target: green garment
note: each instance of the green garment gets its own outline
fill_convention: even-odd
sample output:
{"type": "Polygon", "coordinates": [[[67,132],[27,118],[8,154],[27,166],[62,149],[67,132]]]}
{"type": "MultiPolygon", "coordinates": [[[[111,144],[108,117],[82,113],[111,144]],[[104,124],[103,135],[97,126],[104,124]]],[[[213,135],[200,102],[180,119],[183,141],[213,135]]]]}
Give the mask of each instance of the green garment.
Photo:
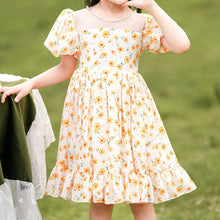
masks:
{"type": "MultiPolygon", "coordinates": [[[[31,125],[35,118],[36,112],[35,105],[31,94],[24,97],[17,103],[14,100],[16,94],[7,97],[5,103],[0,103],[0,185],[4,183],[4,178],[15,180],[19,180],[23,181],[32,182],[32,178],[31,163],[27,143],[26,139],[26,135],[31,126],[31,125]]],[[[12,86],[21,82],[26,81],[22,79],[14,82],[0,82],[3,87],[8,86],[12,86]]],[[[3,94],[0,93],[0,100],[3,94]]]]}

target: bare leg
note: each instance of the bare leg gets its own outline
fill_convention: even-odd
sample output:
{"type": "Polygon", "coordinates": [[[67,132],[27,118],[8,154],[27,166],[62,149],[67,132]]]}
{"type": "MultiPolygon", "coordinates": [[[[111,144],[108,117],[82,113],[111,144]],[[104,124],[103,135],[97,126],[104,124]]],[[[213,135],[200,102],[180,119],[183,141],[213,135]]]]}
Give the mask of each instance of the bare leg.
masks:
{"type": "Polygon", "coordinates": [[[152,203],[131,203],[130,206],[135,219],[136,220],[156,220],[156,216],[153,205],[152,203]]]}
{"type": "Polygon", "coordinates": [[[92,203],[91,201],[90,206],[90,213],[89,220],[111,220],[111,217],[113,208],[113,204],[108,205],[103,203],[92,203]]]}

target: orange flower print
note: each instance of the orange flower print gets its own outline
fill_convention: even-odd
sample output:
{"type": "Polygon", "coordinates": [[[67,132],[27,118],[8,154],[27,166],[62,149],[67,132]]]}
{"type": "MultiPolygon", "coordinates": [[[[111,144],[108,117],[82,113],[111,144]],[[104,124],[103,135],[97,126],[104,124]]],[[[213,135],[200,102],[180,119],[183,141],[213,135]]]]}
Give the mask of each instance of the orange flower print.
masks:
{"type": "Polygon", "coordinates": [[[93,189],[97,189],[99,186],[99,184],[97,183],[93,183],[92,187],[93,185],[93,189]]]}
{"type": "Polygon", "coordinates": [[[69,23],[67,24],[73,24],[73,21],[71,20],[66,21],[69,23]]]}
{"type": "Polygon", "coordinates": [[[104,116],[103,112],[99,112],[101,113],[98,113],[98,118],[102,118],[104,116]]]}
{"type": "Polygon", "coordinates": [[[101,96],[97,96],[95,100],[95,104],[96,103],[100,104],[102,100],[102,97],[101,96]]]}
{"type": "Polygon", "coordinates": [[[59,165],[63,166],[65,164],[65,160],[63,160],[59,162],[59,165]]]}
{"type": "Polygon", "coordinates": [[[102,137],[100,138],[99,139],[99,143],[101,143],[102,144],[106,142],[106,138],[102,137]]]}
{"type": "Polygon", "coordinates": [[[89,173],[90,172],[90,168],[85,168],[84,171],[84,173],[89,173]]]}
{"type": "Polygon", "coordinates": [[[127,56],[125,56],[125,63],[129,63],[130,62],[130,58],[127,56]]]}
{"type": "Polygon", "coordinates": [[[93,34],[93,38],[97,38],[97,34],[95,34],[97,33],[93,34]]]}
{"type": "Polygon", "coordinates": [[[103,155],[105,152],[104,148],[100,148],[98,152],[99,152],[99,154],[103,155]]]}
{"type": "Polygon", "coordinates": [[[91,58],[89,55],[87,58],[87,62],[88,62],[92,59],[91,58]]]}
{"type": "Polygon", "coordinates": [[[53,179],[57,179],[59,175],[57,174],[59,173],[53,173],[52,176],[53,179]]]}
{"type": "Polygon", "coordinates": [[[89,69],[88,71],[88,67],[87,67],[83,70],[83,74],[84,72],[85,74],[88,73],[89,69]]]}
{"type": "Polygon", "coordinates": [[[138,101],[137,104],[138,107],[142,107],[142,101],[138,101]]]}
{"type": "Polygon", "coordinates": [[[82,44],[82,48],[84,49],[88,46],[88,42],[86,41],[85,40],[82,44]]]}
{"type": "Polygon", "coordinates": [[[135,143],[136,146],[140,146],[140,141],[138,139],[135,143]]]}
{"type": "Polygon", "coordinates": [[[162,125],[159,129],[159,133],[164,134],[165,132],[164,126],[163,128],[162,125]]]}
{"type": "Polygon", "coordinates": [[[114,61],[110,60],[112,61],[109,61],[109,65],[110,67],[114,67],[114,61]]]}
{"type": "Polygon", "coordinates": [[[66,38],[66,36],[64,35],[62,35],[61,40],[65,40],[66,38]]]}
{"type": "Polygon", "coordinates": [[[183,184],[184,183],[184,179],[182,178],[180,178],[180,183],[183,184]]]}
{"type": "Polygon", "coordinates": [[[135,40],[138,38],[138,34],[136,33],[135,32],[132,36],[132,39],[135,40]]]}
{"type": "Polygon", "coordinates": [[[151,38],[150,42],[153,44],[157,44],[158,42],[158,38],[155,36],[151,38]]]}
{"type": "Polygon", "coordinates": [[[137,193],[135,191],[133,194],[134,197],[137,197],[137,193]]]}
{"type": "Polygon", "coordinates": [[[101,55],[102,58],[106,58],[107,57],[107,53],[105,52],[104,51],[101,55]]]}
{"type": "Polygon", "coordinates": [[[151,124],[150,127],[151,131],[152,130],[155,128],[154,124],[151,124]]]}
{"type": "Polygon", "coordinates": [[[106,38],[108,38],[110,36],[110,32],[108,31],[104,31],[103,33],[103,37],[106,38]]]}
{"type": "Polygon", "coordinates": [[[114,55],[116,55],[116,51],[115,50],[111,50],[111,54],[114,55]]]}
{"type": "Polygon", "coordinates": [[[118,52],[123,52],[123,47],[119,46],[121,47],[118,47],[118,52]]]}
{"type": "Polygon", "coordinates": [[[75,159],[74,158],[74,155],[70,155],[69,158],[71,160],[75,159]]]}
{"type": "Polygon", "coordinates": [[[124,40],[125,43],[129,42],[128,41],[128,37],[125,37],[124,40]]]}
{"type": "Polygon", "coordinates": [[[158,156],[155,160],[155,165],[159,165],[160,163],[160,158],[158,156]]]}
{"type": "Polygon", "coordinates": [[[65,127],[69,127],[69,121],[70,123],[69,119],[65,119],[67,120],[63,120],[62,123],[63,123],[65,127]]]}
{"type": "Polygon", "coordinates": [[[173,180],[172,179],[170,183],[172,187],[175,187],[175,184],[173,180]]]}
{"type": "Polygon", "coordinates": [[[58,51],[56,50],[54,50],[53,53],[54,56],[57,56],[58,55],[58,51]]]}
{"type": "Polygon", "coordinates": [[[68,29],[68,31],[73,32],[75,31],[75,27],[74,26],[70,26],[68,29]]]}
{"type": "Polygon", "coordinates": [[[150,157],[151,155],[150,151],[149,153],[148,151],[146,154],[147,157],[150,157]]]}
{"type": "Polygon", "coordinates": [[[50,48],[54,47],[55,43],[52,41],[50,41],[49,44],[50,48]]]}
{"type": "Polygon", "coordinates": [[[93,159],[93,163],[95,166],[98,162],[98,161],[95,157],[95,159],[93,159]]]}
{"type": "Polygon", "coordinates": [[[108,75],[109,74],[109,70],[105,69],[104,71],[103,69],[103,74],[108,75]]]}
{"type": "Polygon", "coordinates": [[[162,201],[161,197],[159,197],[157,198],[158,202],[162,202],[162,201]]]}
{"type": "Polygon", "coordinates": [[[122,65],[121,64],[117,64],[117,68],[118,70],[122,70],[122,65]]]}
{"type": "Polygon", "coordinates": [[[110,117],[108,117],[107,121],[109,124],[113,122],[113,119],[110,117]]]}
{"type": "Polygon", "coordinates": [[[106,169],[102,168],[97,172],[101,175],[104,175],[105,174],[105,170],[106,169]]]}
{"type": "Polygon", "coordinates": [[[96,132],[101,130],[101,127],[99,123],[95,123],[94,129],[96,129],[94,131],[96,132]]]}
{"type": "Polygon", "coordinates": [[[165,193],[166,192],[165,189],[161,189],[160,188],[159,193],[162,197],[165,193]]]}
{"type": "Polygon", "coordinates": [[[79,191],[81,191],[83,189],[83,185],[81,183],[77,183],[75,186],[74,190],[79,191]]]}
{"type": "Polygon", "coordinates": [[[178,193],[181,193],[183,190],[183,188],[181,187],[177,187],[176,189],[178,193]]]}
{"type": "Polygon", "coordinates": [[[173,193],[172,196],[174,198],[178,197],[179,196],[175,193],[173,193]]]}
{"type": "Polygon", "coordinates": [[[88,142],[86,141],[83,142],[83,147],[86,148],[88,147],[88,142]]]}
{"type": "Polygon", "coordinates": [[[162,150],[166,150],[166,144],[163,143],[161,146],[161,148],[162,150]]]}
{"type": "Polygon", "coordinates": [[[146,29],[145,32],[147,36],[151,35],[153,33],[152,30],[153,29],[146,29]]]}
{"type": "Polygon", "coordinates": [[[101,42],[97,45],[101,48],[104,48],[105,46],[105,44],[101,42]]]}
{"type": "Polygon", "coordinates": [[[68,47],[63,47],[62,49],[62,53],[66,53],[68,49],[66,48],[68,47]]]}

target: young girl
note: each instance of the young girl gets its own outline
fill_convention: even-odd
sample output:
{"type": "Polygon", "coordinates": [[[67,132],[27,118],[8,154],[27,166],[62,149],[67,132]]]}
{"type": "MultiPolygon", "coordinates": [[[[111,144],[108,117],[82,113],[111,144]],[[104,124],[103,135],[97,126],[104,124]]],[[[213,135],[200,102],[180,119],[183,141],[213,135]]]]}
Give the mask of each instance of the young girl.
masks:
{"type": "Polygon", "coordinates": [[[184,31],[152,0],[95,0],[86,8],[76,11],[69,9],[63,10],[54,24],[44,44],[56,57],[61,56],[61,62],[57,65],[24,83],[13,87],[0,89],[3,93],[2,102],[11,94],[17,94],[15,101],[19,102],[21,98],[28,94],[32,89],[44,87],[61,82],[71,77],[65,100],[61,124],[59,144],[56,163],[49,177],[45,194],[78,202],[90,202],[90,220],[104,220],[111,219],[113,204],[124,203],[129,203],[133,214],[136,220],[156,220],[153,204],[164,202],[193,191],[197,187],[187,173],[178,162],[159,114],[149,89],[138,69],[139,59],[144,49],[154,53],[171,51],[178,54],[186,52],[190,47],[190,42],[184,31]],[[146,10],[148,14],[132,11],[129,6],[146,10]],[[78,58],[80,60],[79,67],[75,70],[78,58]]]}

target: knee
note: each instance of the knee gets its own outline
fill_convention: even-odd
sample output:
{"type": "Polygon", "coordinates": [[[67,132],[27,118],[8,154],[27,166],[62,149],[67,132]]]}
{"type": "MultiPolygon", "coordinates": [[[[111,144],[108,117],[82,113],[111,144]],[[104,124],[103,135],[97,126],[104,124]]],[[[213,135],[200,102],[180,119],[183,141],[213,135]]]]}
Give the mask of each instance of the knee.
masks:
{"type": "Polygon", "coordinates": [[[113,204],[109,204],[99,203],[93,203],[92,201],[91,206],[91,208],[96,209],[100,210],[98,211],[103,210],[111,210],[113,208],[113,204]]]}
{"type": "MultiPolygon", "coordinates": [[[[138,203],[131,203],[130,206],[133,213],[140,213],[138,212],[146,207],[146,204],[138,203]]],[[[149,205],[148,203],[147,205],[149,205]]]]}
{"type": "Polygon", "coordinates": [[[145,212],[145,216],[147,214],[155,215],[154,208],[152,203],[131,203],[130,205],[132,212],[135,215],[133,216],[138,216],[144,214],[145,212]]]}

